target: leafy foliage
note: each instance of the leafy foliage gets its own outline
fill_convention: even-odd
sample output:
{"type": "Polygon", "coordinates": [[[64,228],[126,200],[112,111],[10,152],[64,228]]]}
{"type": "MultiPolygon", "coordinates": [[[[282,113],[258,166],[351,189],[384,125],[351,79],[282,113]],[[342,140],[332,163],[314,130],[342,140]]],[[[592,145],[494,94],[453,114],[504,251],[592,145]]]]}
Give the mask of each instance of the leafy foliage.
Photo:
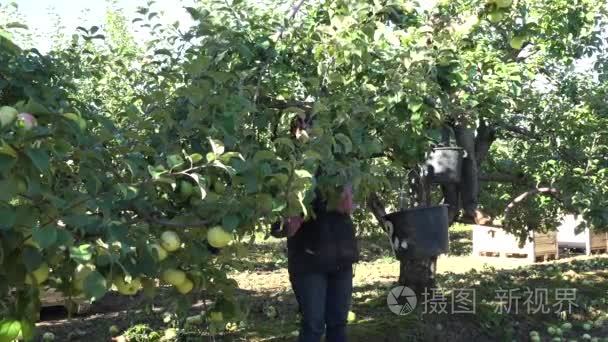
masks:
{"type": "MultiPolygon", "coordinates": [[[[582,213],[591,227],[608,228],[606,166],[606,87],[571,70],[574,62],[585,54],[607,58],[601,40],[606,8],[602,1],[517,1],[505,8],[488,1],[443,1],[428,11],[409,1],[335,1],[297,5],[286,14],[273,10],[283,4],[264,7],[249,1],[210,1],[187,9],[197,24],[186,31],[161,24],[152,8],[142,7],[133,23],[150,31],[151,41],[142,48],[134,44],[121,13],[110,11],[107,27],[80,28],[71,41],[43,56],[35,50],[23,50],[8,39],[0,36],[0,105],[35,115],[38,125],[30,129],[19,120],[2,125],[0,155],[0,282],[2,295],[14,288],[19,294],[5,316],[32,322],[37,314],[41,287],[24,284],[26,276],[48,261],[52,272],[47,284],[71,296],[99,297],[111,287],[141,282],[146,294],[153,294],[154,281],[164,269],[177,268],[186,272],[196,290],[218,295],[218,309],[230,314],[232,281],[226,278],[222,265],[243,251],[237,243],[216,256],[206,243],[206,230],[217,225],[239,239],[281,217],[309,212],[315,189],[330,193],[335,186],[353,182],[360,202],[373,190],[394,197],[407,173],[425,159],[435,130],[447,121],[474,128],[482,121],[497,127],[516,126],[526,137],[502,131],[486,169],[504,171],[504,164],[529,176],[532,184],[559,187],[566,208],[582,213]],[[167,229],[175,230],[184,244],[162,261],[148,247],[167,229]],[[74,272],[79,264],[92,268],[79,291],[74,272]],[[292,126],[297,120],[313,123],[304,133],[292,126]]],[[[488,187],[489,203],[502,203],[530,184],[488,187]]],[[[557,212],[552,203],[540,199],[529,216],[557,212]]],[[[180,308],[188,307],[192,294],[175,302],[180,308]]],[[[605,72],[599,64],[594,73],[603,81],[605,72]]],[[[526,229],[531,225],[525,220],[514,228],[526,229]]],[[[3,23],[0,33],[12,27],[3,23]]]]}

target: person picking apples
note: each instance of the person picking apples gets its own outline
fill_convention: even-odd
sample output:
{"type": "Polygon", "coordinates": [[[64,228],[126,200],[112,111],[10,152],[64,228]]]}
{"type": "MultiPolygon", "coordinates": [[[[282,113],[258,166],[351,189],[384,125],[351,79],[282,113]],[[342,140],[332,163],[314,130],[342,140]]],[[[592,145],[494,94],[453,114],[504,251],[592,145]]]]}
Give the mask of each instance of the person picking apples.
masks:
{"type": "MultiPolygon", "coordinates": [[[[300,309],[301,319],[298,342],[319,342],[325,332],[326,342],[346,342],[346,329],[352,294],[353,264],[359,261],[359,250],[351,217],[354,208],[353,199],[353,190],[350,184],[331,186],[323,191],[316,189],[312,207],[314,214],[310,217],[296,216],[288,217],[274,224],[271,229],[271,234],[276,237],[287,237],[288,267],[290,281],[300,309]]],[[[321,169],[316,176],[321,177],[321,169]]]]}

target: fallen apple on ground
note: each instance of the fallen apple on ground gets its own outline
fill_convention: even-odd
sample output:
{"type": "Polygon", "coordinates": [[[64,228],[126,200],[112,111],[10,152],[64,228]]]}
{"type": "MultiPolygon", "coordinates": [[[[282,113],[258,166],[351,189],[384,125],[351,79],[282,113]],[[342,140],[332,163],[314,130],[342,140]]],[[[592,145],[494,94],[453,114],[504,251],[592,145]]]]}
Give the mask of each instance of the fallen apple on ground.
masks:
{"type": "Polygon", "coordinates": [[[42,341],[47,342],[54,341],[55,339],[55,335],[51,332],[45,332],[42,337],[42,341]]]}
{"type": "Polygon", "coordinates": [[[113,325],[109,327],[109,332],[111,336],[115,336],[118,335],[119,331],[119,328],[115,325],[113,325]]]}
{"type": "Polygon", "coordinates": [[[263,308],[265,309],[263,309],[265,316],[268,318],[273,318],[277,317],[278,314],[276,309],[274,306],[270,305],[263,308]]]}
{"type": "Polygon", "coordinates": [[[353,311],[349,311],[348,314],[347,318],[347,322],[351,323],[355,321],[356,321],[356,315],[353,311]]]}

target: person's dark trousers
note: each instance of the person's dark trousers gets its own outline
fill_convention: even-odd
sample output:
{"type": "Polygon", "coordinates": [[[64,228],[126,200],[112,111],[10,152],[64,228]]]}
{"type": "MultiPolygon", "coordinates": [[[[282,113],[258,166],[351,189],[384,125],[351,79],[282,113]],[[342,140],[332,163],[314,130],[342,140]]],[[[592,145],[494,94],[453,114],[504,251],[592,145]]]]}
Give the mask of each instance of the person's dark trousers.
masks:
{"type": "Polygon", "coordinates": [[[324,332],[326,332],[326,342],[346,342],[346,324],[351,301],[352,289],[352,280],[353,272],[351,266],[334,272],[324,273],[300,273],[290,274],[290,281],[300,308],[302,319],[298,342],[319,342],[324,332]]]}

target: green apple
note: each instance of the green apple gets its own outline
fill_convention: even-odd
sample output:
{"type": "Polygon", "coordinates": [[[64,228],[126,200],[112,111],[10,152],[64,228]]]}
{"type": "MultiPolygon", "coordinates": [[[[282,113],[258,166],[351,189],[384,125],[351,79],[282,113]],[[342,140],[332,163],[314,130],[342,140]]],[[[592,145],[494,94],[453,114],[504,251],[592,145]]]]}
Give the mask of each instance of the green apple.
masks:
{"type": "Polygon", "coordinates": [[[571,330],[572,328],[572,324],[568,322],[561,324],[561,329],[565,331],[571,330]]]}
{"type": "Polygon", "coordinates": [[[38,243],[34,241],[32,237],[29,237],[28,239],[24,241],[24,245],[33,247],[37,249],[41,249],[38,243]]]}
{"type": "Polygon", "coordinates": [[[186,318],[186,322],[184,322],[188,325],[197,325],[202,323],[203,319],[204,318],[200,315],[195,315],[186,318]]]}
{"type": "Polygon", "coordinates": [[[0,107],[0,127],[4,127],[9,125],[13,123],[13,122],[16,118],[18,114],[17,110],[11,107],[7,106],[4,106],[0,107]]]}
{"type": "Polygon", "coordinates": [[[588,331],[590,331],[592,328],[592,324],[586,323],[582,325],[583,329],[583,330],[588,331]]]}
{"type": "Polygon", "coordinates": [[[109,328],[109,332],[111,336],[115,336],[118,335],[120,330],[119,329],[116,325],[111,325],[109,328]]]}
{"type": "Polygon", "coordinates": [[[175,286],[178,292],[184,295],[187,294],[192,291],[192,290],[194,286],[193,282],[190,279],[186,278],[185,278],[183,282],[175,286]]]}
{"type": "Polygon", "coordinates": [[[81,264],[76,267],[73,278],[74,284],[74,288],[80,291],[84,291],[84,282],[87,276],[91,274],[95,269],[95,265],[89,264],[81,264]]]}
{"type": "Polygon", "coordinates": [[[42,341],[47,342],[54,341],[55,339],[55,335],[51,332],[45,332],[42,337],[42,341]]]}
{"type": "Polygon", "coordinates": [[[78,125],[79,129],[83,131],[86,130],[87,123],[86,120],[85,120],[77,114],[73,113],[67,113],[63,114],[63,116],[68,119],[73,121],[78,125]]]}
{"type": "Polygon", "coordinates": [[[220,180],[216,180],[214,183],[214,189],[217,194],[221,194],[220,195],[225,193],[226,185],[221,181],[220,180]]]}
{"type": "Polygon", "coordinates": [[[531,342],[541,342],[540,336],[538,335],[533,335],[535,336],[531,336],[530,339],[531,342]]]}
{"type": "Polygon", "coordinates": [[[208,242],[212,247],[219,248],[225,247],[232,239],[232,235],[224,230],[221,226],[217,226],[208,230],[207,234],[207,238],[208,242]]]}
{"type": "Polygon", "coordinates": [[[31,114],[29,113],[19,113],[17,117],[18,124],[25,130],[28,131],[32,129],[38,125],[36,118],[31,114]]]}
{"type": "Polygon", "coordinates": [[[512,4],[512,0],[496,0],[495,2],[497,6],[497,7],[502,8],[506,8],[511,6],[512,4]]]}
{"type": "Polygon", "coordinates": [[[16,182],[18,193],[26,193],[28,189],[27,183],[22,177],[18,177],[16,180],[16,182]]]}
{"type": "Polygon", "coordinates": [[[177,286],[183,283],[186,279],[186,273],[180,270],[172,268],[171,268],[164,270],[161,275],[161,279],[165,282],[175,286],[177,286]]]}
{"type": "Polygon", "coordinates": [[[156,257],[158,261],[162,261],[167,258],[168,254],[168,253],[163,247],[156,243],[149,245],[150,250],[155,257],[156,257]]]}
{"type": "Polygon", "coordinates": [[[264,307],[263,311],[266,317],[269,318],[273,318],[277,317],[278,314],[276,309],[274,306],[270,305],[266,307],[264,307]]]}
{"type": "Polygon", "coordinates": [[[173,328],[169,328],[164,331],[164,335],[162,340],[168,341],[176,339],[178,334],[177,329],[173,328]]]}
{"type": "Polygon", "coordinates": [[[271,195],[267,194],[261,194],[257,196],[257,205],[259,209],[262,213],[269,213],[272,211],[273,207],[273,200],[271,195]]]}
{"type": "Polygon", "coordinates": [[[347,318],[347,322],[352,323],[353,321],[354,323],[356,319],[356,315],[353,311],[349,311],[348,314],[347,318]]]}
{"type": "Polygon", "coordinates": [[[223,320],[223,316],[222,312],[215,311],[211,311],[213,312],[210,312],[209,317],[211,322],[216,322],[214,323],[222,322],[223,320]]]}
{"type": "Polygon", "coordinates": [[[555,335],[556,333],[556,328],[551,326],[547,328],[547,332],[551,335],[555,335]]]}
{"type": "Polygon", "coordinates": [[[591,340],[591,336],[588,334],[586,333],[584,334],[580,337],[584,340],[591,340]]]}
{"type": "Polygon", "coordinates": [[[194,191],[194,187],[193,186],[190,182],[186,181],[182,181],[181,180],[179,190],[180,188],[180,193],[183,197],[188,198],[192,195],[194,191]]]}
{"type": "Polygon", "coordinates": [[[515,36],[511,38],[510,43],[510,45],[513,49],[520,50],[523,46],[526,40],[526,37],[521,35],[517,36],[515,36]]]}
{"type": "Polygon", "coordinates": [[[47,263],[43,263],[35,270],[31,273],[26,276],[25,283],[29,285],[37,284],[38,285],[42,284],[48,279],[50,271],[49,267],[47,263]]]}
{"type": "Polygon", "coordinates": [[[167,252],[171,252],[175,251],[180,248],[181,244],[181,241],[179,237],[176,232],[170,231],[166,231],[161,234],[161,245],[167,252]]]}
{"type": "Polygon", "coordinates": [[[135,295],[141,288],[141,282],[139,278],[133,278],[130,283],[127,283],[123,277],[120,276],[115,278],[113,282],[117,289],[120,294],[127,295],[135,295]]]}
{"type": "Polygon", "coordinates": [[[503,18],[504,16],[502,12],[498,11],[495,11],[490,13],[488,19],[489,17],[490,22],[495,23],[496,23],[500,22],[503,18]]]}

